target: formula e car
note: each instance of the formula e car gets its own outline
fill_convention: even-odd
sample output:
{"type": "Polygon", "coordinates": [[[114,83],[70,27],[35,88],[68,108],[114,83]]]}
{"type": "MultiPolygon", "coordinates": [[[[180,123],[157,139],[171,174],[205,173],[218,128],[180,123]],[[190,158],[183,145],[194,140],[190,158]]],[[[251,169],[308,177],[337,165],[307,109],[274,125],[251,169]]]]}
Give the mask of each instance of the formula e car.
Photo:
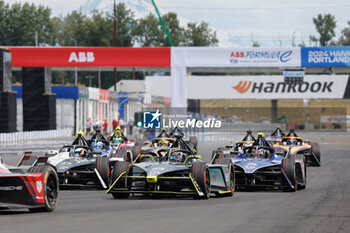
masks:
{"type": "Polygon", "coordinates": [[[172,137],[176,137],[178,135],[182,135],[182,138],[185,143],[190,147],[192,151],[197,151],[198,147],[198,140],[196,136],[185,135],[181,130],[180,127],[176,126],[175,126],[173,130],[171,132],[169,136],[172,137]]]}
{"type": "Polygon", "coordinates": [[[155,154],[143,154],[140,156],[141,162],[133,164],[126,162],[117,162],[112,174],[113,182],[106,194],[111,193],[114,198],[128,198],[131,193],[136,193],[157,195],[161,194],[184,195],[191,195],[195,198],[201,198],[208,199],[211,192],[222,194],[233,194],[232,180],[230,182],[229,169],[223,169],[222,166],[213,164],[209,166],[200,160],[200,156],[194,154],[191,150],[171,148],[169,149],[164,149],[163,154],[159,153],[155,154]],[[211,186],[212,182],[215,186],[211,186]]]}
{"type": "Polygon", "coordinates": [[[287,136],[283,137],[279,143],[274,144],[275,149],[278,150],[284,150],[286,151],[290,149],[291,153],[305,156],[305,158],[307,165],[312,166],[320,166],[321,164],[321,158],[320,147],[318,143],[311,143],[310,141],[306,140],[305,141],[295,133],[294,129],[291,129],[287,136]]]}
{"type": "Polygon", "coordinates": [[[280,141],[281,143],[282,138],[285,137],[285,133],[281,130],[280,126],[277,126],[275,130],[270,136],[270,137],[266,139],[271,145],[279,144],[280,141]]]}
{"type": "Polygon", "coordinates": [[[22,158],[17,167],[12,167],[4,164],[0,157],[0,209],[15,208],[29,208],[30,212],[39,211],[44,211],[51,212],[56,208],[59,199],[58,184],[58,177],[53,167],[44,165],[47,158],[39,157],[34,158],[33,156],[29,156],[25,154],[22,158]]]}
{"type": "Polygon", "coordinates": [[[161,131],[161,133],[156,137],[150,141],[145,141],[142,146],[142,150],[147,150],[153,148],[160,148],[162,147],[169,148],[174,144],[176,140],[175,137],[172,137],[168,134],[166,129],[164,127],[161,131]]]}
{"type": "Polygon", "coordinates": [[[231,160],[235,167],[235,174],[236,188],[241,189],[248,189],[248,190],[260,188],[269,189],[282,189],[288,191],[294,191],[298,189],[302,189],[306,187],[306,171],[305,160],[303,156],[299,156],[288,150],[286,155],[282,156],[276,153],[274,148],[270,146],[268,142],[264,139],[263,134],[258,134],[257,138],[252,146],[246,147],[243,149],[243,153],[235,157],[231,158],[231,160]]]}
{"type": "Polygon", "coordinates": [[[243,149],[244,148],[253,144],[255,140],[254,136],[252,135],[252,131],[248,130],[246,135],[245,136],[242,140],[243,141],[236,142],[236,144],[234,146],[231,142],[231,145],[227,145],[224,147],[219,147],[215,150],[212,151],[212,161],[216,160],[214,159],[221,155],[223,151],[227,152],[224,154],[226,154],[230,153],[231,157],[235,156],[241,153],[242,153],[243,149]]]}
{"type": "Polygon", "coordinates": [[[121,131],[120,127],[117,127],[116,130],[108,139],[113,147],[107,156],[97,156],[95,164],[96,170],[102,183],[103,181],[103,188],[108,188],[111,182],[110,178],[111,178],[110,174],[114,167],[115,162],[120,161],[124,161],[132,163],[137,156],[141,153],[141,143],[138,139],[136,142],[128,140],[128,139],[121,131]]]}

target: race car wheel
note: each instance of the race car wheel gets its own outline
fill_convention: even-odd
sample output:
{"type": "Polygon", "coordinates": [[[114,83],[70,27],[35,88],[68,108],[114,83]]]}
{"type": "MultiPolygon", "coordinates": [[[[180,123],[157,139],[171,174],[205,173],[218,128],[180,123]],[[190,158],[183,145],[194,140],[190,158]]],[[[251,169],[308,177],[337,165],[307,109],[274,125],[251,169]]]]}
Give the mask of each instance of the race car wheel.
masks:
{"type": "Polygon", "coordinates": [[[199,186],[204,195],[202,197],[196,196],[196,198],[201,198],[208,199],[210,194],[210,188],[211,184],[210,179],[210,174],[209,169],[204,162],[193,162],[191,174],[192,176],[199,186]]]}
{"type": "Polygon", "coordinates": [[[296,179],[296,168],[295,161],[293,158],[289,158],[287,159],[283,159],[282,162],[282,168],[286,175],[288,179],[294,187],[295,188],[291,188],[288,182],[287,183],[287,188],[283,189],[286,191],[290,191],[292,192],[297,190],[296,179]]]}
{"type": "Polygon", "coordinates": [[[197,151],[198,147],[198,140],[196,136],[192,136],[191,138],[191,142],[193,145],[193,149],[197,151]]]}
{"type": "MultiPolygon", "coordinates": [[[[109,185],[110,173],[109,158],[107,157],[97,157],[95,164],[95,166],[103,181],[106,185],[108,187],[109,185]]],[[[99,180],[98,178],[97,180],[100,189],[103,189],[103,186],[99,180]]]]}
{"type": "Polygon", "coordinates": [[[311,150],[312,152],[315,156],[315,160],[314,162],[315,166],[320,166],[321,164],[320,156],[321,158],[320,151],[320,147],[318,143],[312,143],[311,146],[311,150]]]}
{"type": "MultiPolygon", "coordinates": [[[[131,168],[131,163],[127,162],[124,162],[116,161],[113,167],[112,178],[112,183],[116,182],[115,181],[121,174],[125,172],[127,173],[129,169],[130,166],[131,168]]],[[[128,185],[126,179],[122,177],[122,178],[119,179],[115,185],[114,188],[120,188],[118,189],[124,188],[128,189],[128,185]]],[[[128,198],[130,194],[128,193],[112,193],[113,197],[117,199],[124,199],[128,198]]]]}
{"type": "Polygon", "coordinates": [[[30,173],[42,173],[43,175],[43,180],[44,202],[44,207],[32,208],[28,209],[32,212],[37,212],[41,211],[52,212],[57,206],[59,198],[59,183],[58,176],[54,168],[50,166],[33,166],[35,167],[31,167],[28,171],[30,173]]]}

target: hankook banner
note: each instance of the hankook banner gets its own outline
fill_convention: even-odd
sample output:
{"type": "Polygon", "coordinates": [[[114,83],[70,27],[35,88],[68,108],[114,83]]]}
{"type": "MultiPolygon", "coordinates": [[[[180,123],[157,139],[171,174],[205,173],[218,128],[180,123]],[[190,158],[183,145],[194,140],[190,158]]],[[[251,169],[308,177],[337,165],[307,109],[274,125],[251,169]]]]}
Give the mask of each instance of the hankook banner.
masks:
{"type": "MultiPolygon", "coordinates": [[[[346,75],[306,75],[302,84],[285,84],[283,76],[191,76],[187,78],[187,98],[192,99],[318,99],[316,98],[329,99],[336,98],[341,99],[350,97],[350,93],[346,92],[349,77],[346,75]]],[[[146,91],[152,95],[165,96],[169,96],[170,88],[170,78],[162,77],[146,77],[146,91]]]]}

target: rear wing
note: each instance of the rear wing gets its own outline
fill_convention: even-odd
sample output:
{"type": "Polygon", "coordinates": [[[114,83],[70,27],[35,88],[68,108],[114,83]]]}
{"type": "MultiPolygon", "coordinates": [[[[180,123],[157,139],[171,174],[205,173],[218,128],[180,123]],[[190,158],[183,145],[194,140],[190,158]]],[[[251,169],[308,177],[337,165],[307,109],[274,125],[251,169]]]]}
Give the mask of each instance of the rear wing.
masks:
{"type": "Polygon", "coordinates": [[[32,152],[24,152],[23,156],[22,157],[19,162],[18,161],[17,167],[26,166],[32,166],[45,165],[47,163],[48,157],[46,156],[38,156],[32,155],[32,152]]]}

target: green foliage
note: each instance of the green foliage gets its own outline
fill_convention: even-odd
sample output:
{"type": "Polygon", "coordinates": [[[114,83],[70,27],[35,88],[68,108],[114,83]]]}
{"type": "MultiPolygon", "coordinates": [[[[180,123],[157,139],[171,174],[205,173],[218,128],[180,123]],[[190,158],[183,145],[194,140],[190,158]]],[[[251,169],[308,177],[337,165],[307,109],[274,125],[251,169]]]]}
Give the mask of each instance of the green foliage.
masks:
{"type": "Polygon", "coordinates": [[[10,45],[33,46],[35,45],[35,37],[37,32],[39,43],[49,43],[50,38],[52,30],[52,22],[50,18],[51,14],[51,9],[48,8],[41,5],[37,6],[33,4],[25,3],[23,5],[20,3],[15,3],[10,6],[9,4],[5,4],[4,1],[0,0],[0,45],[10,45]]]}
{"type": "Polygon", "coordinates": [[[348,21],[348,27],[346,27],[341,31],[341,35],[339,39],[339,45],[344,45],[342,46],[350,45],[350,21],[348,21]]]}
{"type": "Polygon", "coordinates": [[[216,32],[214,32],[210,29],[208,24],[205,22],[201,22],[200,24],[194,23],[189,23],[187,24],[187,28],[185,31],[185,41],[184,45],[189,46],[212,46],[217,45],[218,41],[216,34],[216,32]]]}
{"type": "MultiPolygon", "coordinates": [[[[0,0],[0,46],[12,45],[13,46],[35,46],[36,33],[38,36],[38,45],[43,44],[53,46],[113,46],[113,39],[114,17],[113,12],[107,12],[93,11],[88,16],[79,11],[73,11],[68,14],[54,17],[51,16],[51,9],[40,5],[25,3],[5,4],[4,0],[0,0]]],[[[154,15],[150,14],[143,18],[136,20],[134,14],[124,3],[117,4],[117,46],[142,46],[146,47],[163,46],[170,46],[169,42],[158,18],[154,15]]],[[[217,45],[218,41],[216,34],[206,22],[196,23],[188,23],[185,27],[181,26],[177,14],[171,12],[162,16],[164,22],[175,46],[212,46],[217,45]]],[[[74,84],[74,71],[56,71],[52,73],[52,82],[58,84],[74,84]]],[[[97,73],[85,71],[79,73],[79,83],[89,87],[90,81],[86,76],[95,76],[96,78],[91,81],[92,86],[97,87],[97,73]]],[[[113,72],[101,72],[102,88],[109,88],[113,83],[113,72]]],[[[118,80],[134,78],[132,72],[118,72],[118,80]]],[[[144,74],[140,72],[135,72],[135,79],[143,79],[144,74]]],[[[21,77],[20,72],[13,76],[14,81],[20,81],[21,77]]]]}
{"type": "Polygon", "coordinates": [[[319,38],[318,38],[314,36],[310,36],[310,39],[315,42],[320,42],[318,43],[322,46],[327,46],[335,35],[335,31],[334,30],[336,26],[335,16],[328,13],[323,15],[318,13],[317,17],[313,17],[313,22],[315,25],[316,29],[319,34],[319,38]]]}

